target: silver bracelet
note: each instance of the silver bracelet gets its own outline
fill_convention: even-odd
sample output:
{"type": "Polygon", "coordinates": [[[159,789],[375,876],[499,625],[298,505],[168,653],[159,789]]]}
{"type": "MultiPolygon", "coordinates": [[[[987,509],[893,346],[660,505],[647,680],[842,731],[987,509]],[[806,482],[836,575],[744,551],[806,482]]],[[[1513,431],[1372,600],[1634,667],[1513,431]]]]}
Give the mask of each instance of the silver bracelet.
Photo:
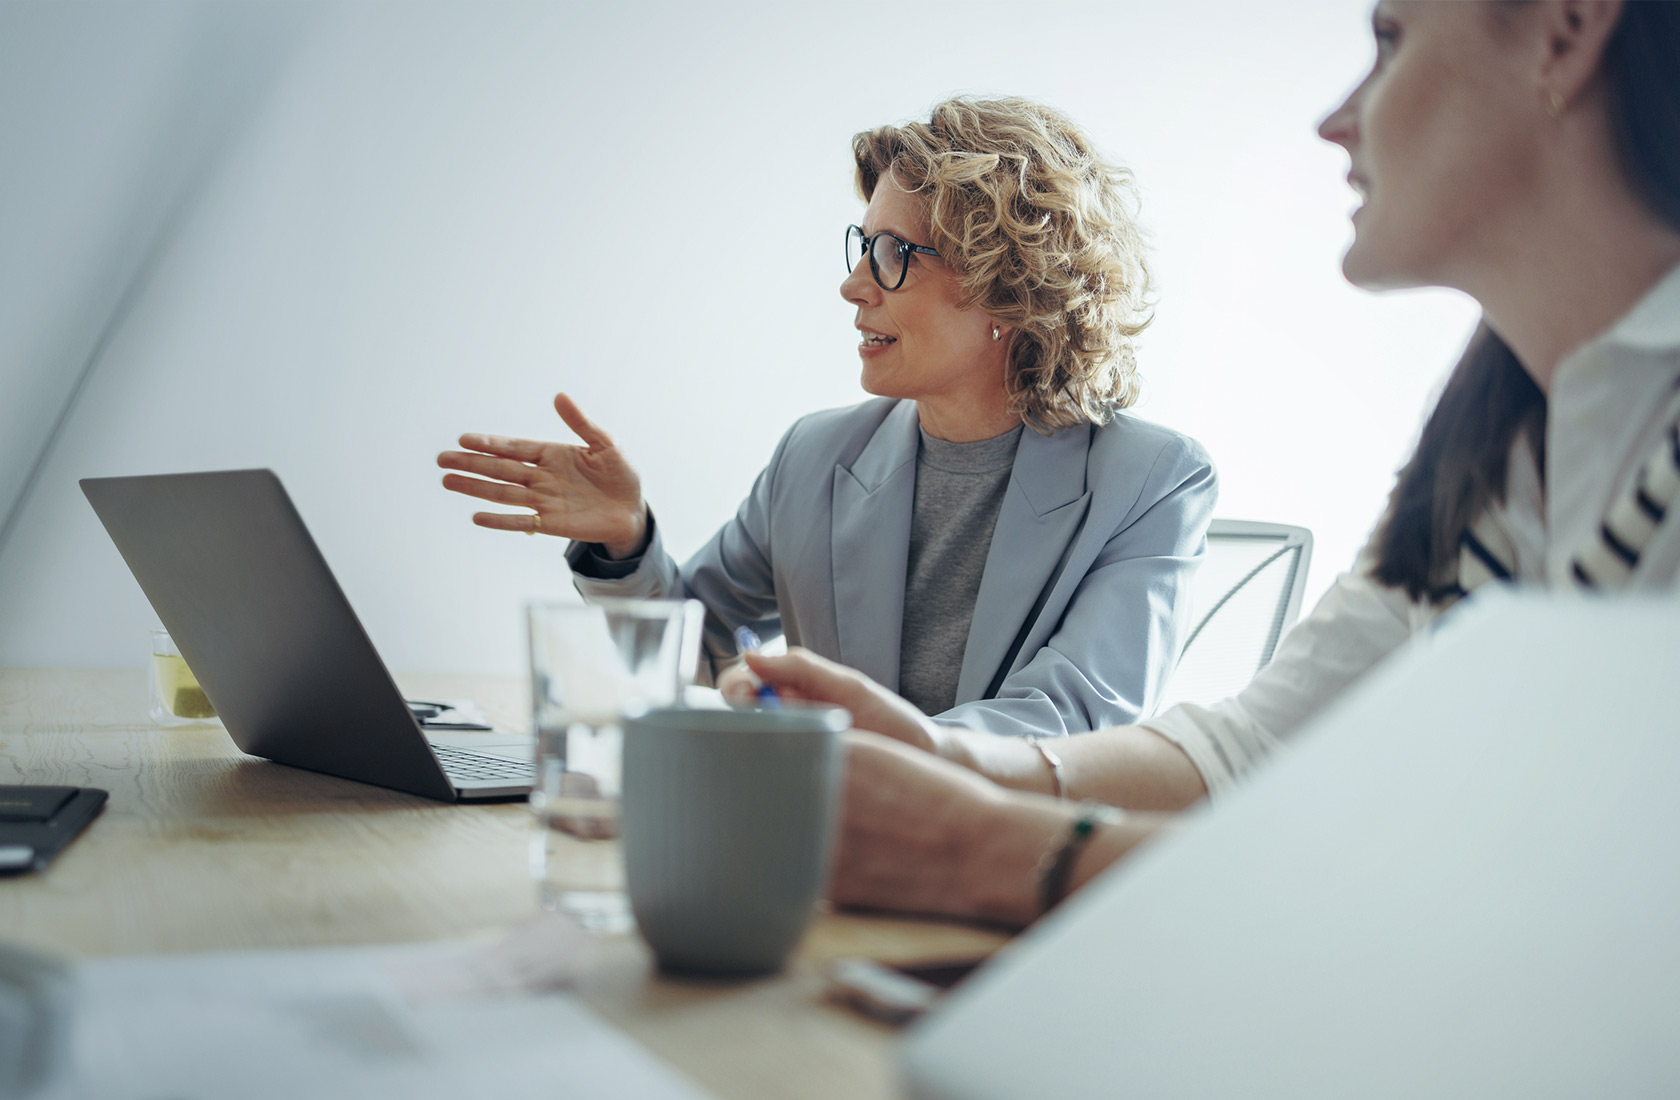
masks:
{"type": "Polygon", "coordinates": [[[1042,757],[1050,769],[1053,793],[1057,799],[1065,800],[1067,796],[1064,780],[1063,763],[1059,755],[1050,750],[1041,738],[1035,735],[1030,735],[1024,738],[1042,757]]]}

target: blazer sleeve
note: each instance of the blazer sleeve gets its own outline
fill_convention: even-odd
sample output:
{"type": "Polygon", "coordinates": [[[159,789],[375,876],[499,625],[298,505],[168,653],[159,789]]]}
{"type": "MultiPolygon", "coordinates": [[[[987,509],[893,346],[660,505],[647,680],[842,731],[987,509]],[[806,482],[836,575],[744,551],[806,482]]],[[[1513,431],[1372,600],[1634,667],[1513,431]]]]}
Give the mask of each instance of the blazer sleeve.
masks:
{"type": "Polygon", "coordinates": [[[936,721],[1007,735],[1056,736],[1130,723],[1151,712],[1174,665],[1188,625],[1187,586],[1205,547],[1205,536],[1217,498],[1217,475],[1205,452],[1191,440],[1178,436],[1158,454],[1135,504],[1120,519],[1078,585],[1055,631],[1029,661],[1005,678],[993,697],[965,703],[934,717],[936,721]]]}
{"type": "Polygon", "coordinates": [[[650,543],[632,572],[622,577],[598,576],[592,545],[573,542],[566,551],[575,586],[583,598],[697,599],[706,607],[701,676],[716,674],[722,665],[738,656],[732,633],[737,626],[772,624],[779,630],[770,544],[770,508],[776,477],[794,429],[790,429],[779,443],[768,466],[762,471],[736,513],[681,569],[664,547],[656,524],[650,543]]]}

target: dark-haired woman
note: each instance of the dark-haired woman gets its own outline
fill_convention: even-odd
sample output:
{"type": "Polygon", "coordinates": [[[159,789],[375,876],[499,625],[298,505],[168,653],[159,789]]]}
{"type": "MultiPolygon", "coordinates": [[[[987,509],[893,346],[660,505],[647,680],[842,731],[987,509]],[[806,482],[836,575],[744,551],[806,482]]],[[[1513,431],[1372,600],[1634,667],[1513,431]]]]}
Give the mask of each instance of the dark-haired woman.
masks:
{"type": "MultiPolygon", "coordinates": [[[[1484,320],[1449,382],[1366,550],[1243,693],[1210,707],[1180,706],[1144,723],[1040,745],[940,727],[856,674],[803,653],[750,663],[785,692],[852,706],[860,725],[892,736],[855,738],[844,837],[831,892],[838,901],[1027,923],[1041,912],[1046,861],[1083,811],[1052,793],[1144,811],[1171,811],[1229,788],[1378,661],[1480,585],[1504,581],[1562,589],[1659,590],[1673,587],[1680,564],[1680,71],[1680,4],[1579,0],[1447,4],[1382,0],[1372,16],[1378,56],[1369,77],[1322,123],[1319,134],[1351,154],[1350,183],[1363,198],[1343,273],[1362,288],[1450,285],[1475,297],[1484,320]]],[[[1116,821],[1088,821],[1083,849],[1056,887],[1077,887],[1159,827],[1160,817],[1134,813],[1116,821]]]]}

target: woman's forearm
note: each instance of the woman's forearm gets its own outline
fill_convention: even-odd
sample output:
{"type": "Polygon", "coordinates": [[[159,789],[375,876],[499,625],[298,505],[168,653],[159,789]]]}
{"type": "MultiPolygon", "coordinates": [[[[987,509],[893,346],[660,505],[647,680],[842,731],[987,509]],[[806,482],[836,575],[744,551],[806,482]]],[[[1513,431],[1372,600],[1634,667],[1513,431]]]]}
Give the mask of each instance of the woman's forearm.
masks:
{"type": "MultiPolygon", "coordinates": [[[[1082,812],[1079,804],[1002,788],[975,773],[889,738],[867,733],[848,733],[848,760],[841,830],[828,896],[841,905],[962,917],[1017,927],[1033,922],[1045,908],[1045,880],[1072,836],[1082,812]]],[[[1104,821],[1071,855],[1064,884],[1074,890],[1159,830],[1166,819],[1153,814],[1128,814],[1118,821],[1104,821]]]]}
{"type": "MultiPolygon", "coordinates": [[[[1018,792],[1004,795],[994,812],[971,824],[972,842],[962,862],[967,914],[1011,927],[1025,926],[1044,914],[1044,883],[1047,871],[1069,839],[1080,813],[1077,805],[1018,792]]],[[[1139,845],[1158,834],[1171,820],[1155,814],[1134,814],[1100,825],[1074,856],[1065,885],[1068,895],[1077,891],[1139,845]]]]}
{"type": "Polygon", "coordinates": [[[1061,747],[1067,798],[1094,799],[1135,811],[1178,812],[1207,796],[1207,786],[1189,756],[1177,745],[1147,727],[1133,725],[1068,738],[1061,747]]]}
{"type": "MultiPolygon", "coordinates": [[[[1144,726],[1126,726],[1044,741],[1044,749],[1061,761],[1062,797],[1076,800],[1093,799],[1130,810],[1167,812],[1180,810],[1205,797],[1208,788],[1188,756],[1175,744],[1144,726]]],[[[1056,794],[1056,779],[1045,753],[1028,741],[965,730],[945,730],[939,754],[1009,788],[1043,794],[1056,794]]]]}
{"type": "MultiPolygon", "coordinates": [[[[1004,787],[1043,794],[1058,794],[1045,754],[1023,738],[1001,736],[937,723],[922,715],[915,707],[857,672],[797,648],[782,657],[747,656],[749,668],[792,698],[831,703],[849,708],[857,727],[886,735],[960,765],[1004,787]]],[[[1044,748],[1061,759],[1065,798],[1094,799],[1132,811],[1177,811],[1207,795],[1206,784],[1188,756],[1174,743],[1144,727],[1127,726],[1044,741],[1044,748]]]]}
{"type": "Polygon", "coordinates": [[[610,540],[604,539],[600,542],[608,558],[615,561],[622,561],[642,555],[646,551],[651,540],[651,528],[647,503],[643,500],[638,508],[626,515],[623,533],[619,538],[610,540]]]}

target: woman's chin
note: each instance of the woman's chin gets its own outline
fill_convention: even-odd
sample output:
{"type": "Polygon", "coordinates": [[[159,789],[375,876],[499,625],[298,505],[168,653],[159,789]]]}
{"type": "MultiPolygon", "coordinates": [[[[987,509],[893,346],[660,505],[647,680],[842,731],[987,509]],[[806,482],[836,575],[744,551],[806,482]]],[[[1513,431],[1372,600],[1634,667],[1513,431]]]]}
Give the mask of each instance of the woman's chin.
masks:
{"type": "Polygon", "coordinates": [[[860,385],[865,392],[873,396],[881,397],[904,398],[912,395],[902,392],[902,387],[894,385],[890,373],[873,369],[866,363],[860,375],[860,385]]]}
{"type": "Polygon", "coordinates": [[[1416,288],[1441,284],[1433,275],[1439,274],[1438,252],[1417,234],[1385,232],[1385,227],[1371,221],[1367,211],[1362,209],[1355,216],[1353,241],[1342,258],[1341,269],[1348,282],[1362,290],[1377,291],[1416,288]]]}
{"type": "Polygon", "coordinates": [[[1364,258],[1360,253],[1359,245],[1356,241],[1342,257],[1341,269],[1345,279],[1351,284],[1362,289],[1374,289],[1370,284],[1371,276],[1364,258]]]}
{"type": "Polygon", "coordinates": [[[1402,272],[1404,266],[1394,262],[1394,256],[1357,237],[1343,257],[1341,267],[1344,276],[1349,283],[1363,290],[1374,291],[1408,288],[1426,285],[1425,281],[1405,276],[1402,272]]]}

